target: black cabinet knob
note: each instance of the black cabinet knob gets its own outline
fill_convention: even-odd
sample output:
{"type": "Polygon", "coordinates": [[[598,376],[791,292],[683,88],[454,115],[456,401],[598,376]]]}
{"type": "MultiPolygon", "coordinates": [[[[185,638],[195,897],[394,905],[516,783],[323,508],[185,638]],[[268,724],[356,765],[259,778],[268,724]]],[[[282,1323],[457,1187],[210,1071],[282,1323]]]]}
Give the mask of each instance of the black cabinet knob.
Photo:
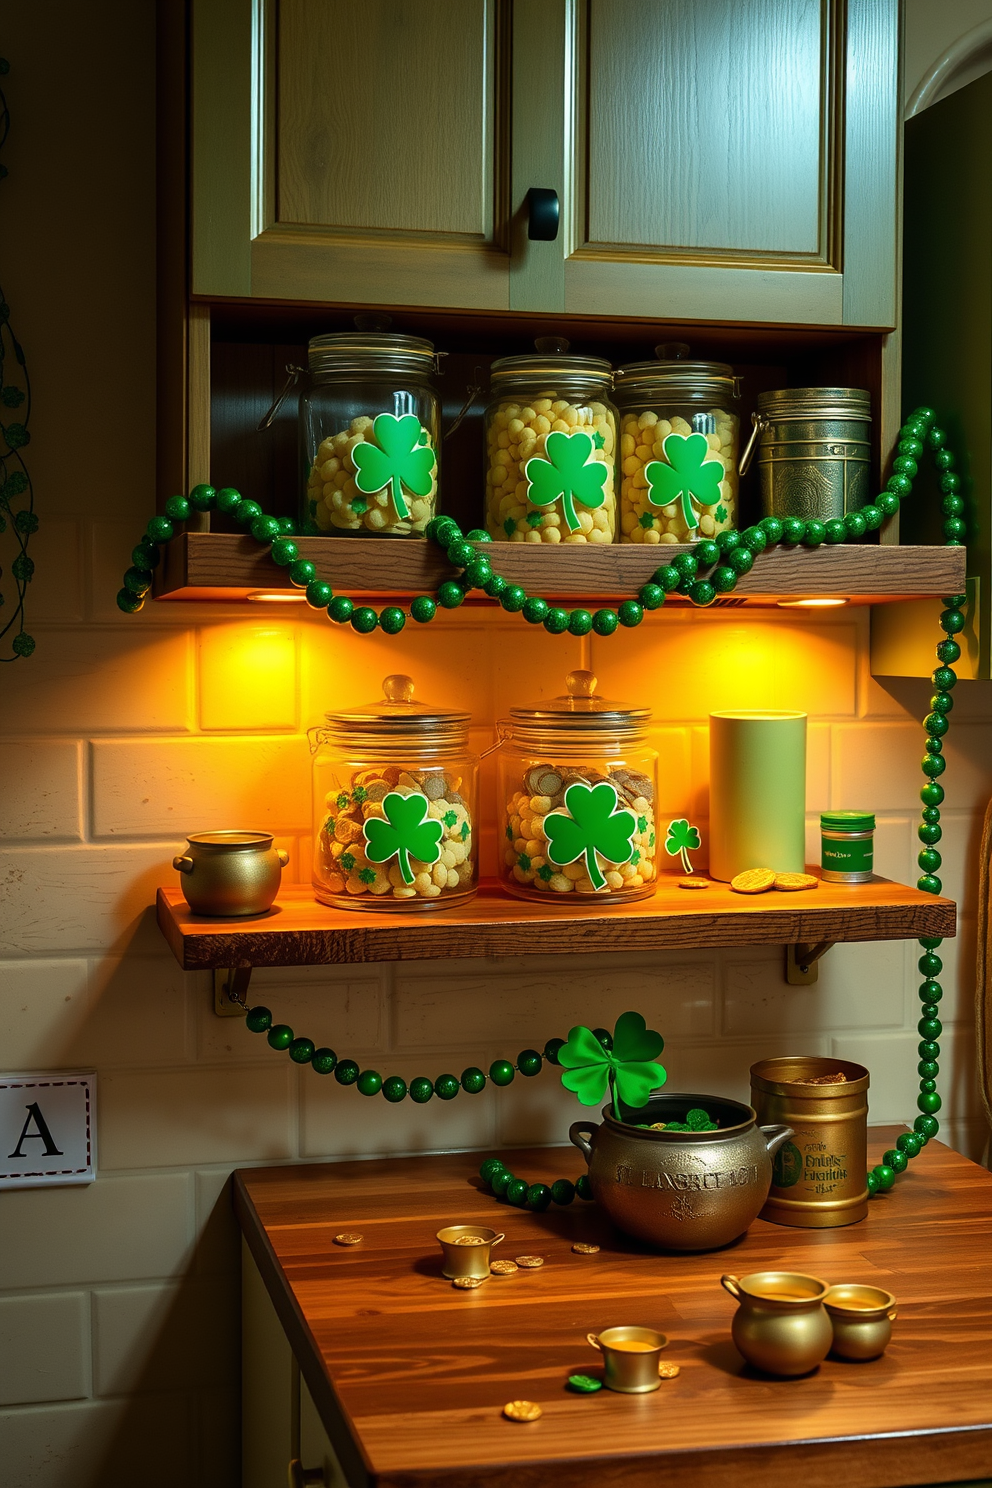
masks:
{"type": "Polygon", "coordinates": [[[558,236],[560,216],[559,198],[555,190],[543,188],[530,188],[527,195],[528,219],[528,239],[536,241],[554,241],[558,236]]]}

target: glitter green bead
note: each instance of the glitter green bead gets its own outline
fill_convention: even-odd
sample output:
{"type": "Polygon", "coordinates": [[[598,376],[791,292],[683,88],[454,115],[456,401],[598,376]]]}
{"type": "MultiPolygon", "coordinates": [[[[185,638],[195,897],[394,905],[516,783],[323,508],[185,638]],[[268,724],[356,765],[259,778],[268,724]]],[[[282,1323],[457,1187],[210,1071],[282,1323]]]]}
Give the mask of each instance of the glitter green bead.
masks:
{"type": "Polygon", "coordinates": [[[559,1038],[552,1038],[547,1041],[544,1048],[544,1059],[549,1063],[556,1066],[559,1065],[559,1050],[564,1047],[566,1041],[559,1038]]]}
{"type": "Polygon", "coordinates": [[[375,630],[378,624],[378,614],[372,607],[362,606],[352,611],[350,618],[350,624],[355,631],[360,634],[370,634],[375,630]]]}
{"type": "Polygon", "coordinates": [[[671,567],[675,569],[681,580],[690,580],[694,578],[699,568],[699,561],[694,552],[678,554],[672,561],[671,567]]]}
{"type": "Polygon", "coordinates": [[[688,595],[691,602],[698,607],[706,607],[715,601],[717,594],[715,586],[707,580],[698,580],[689,586],[688,595]]]}
{"type": "Polygon", "coordinates": [[[315,1052],[315,1045],[309,1038],[301,1036],[292,1040],[288,1050],[290,1058],[293,1062],[300,1064],[309,1064],[315,1052]]]}
{"type": "Polygon", "coordinates": [[[306,586],[305,595],[307,604],[311,607],[317,609],[325,609],[333,597],[333,589],[331,584],[322,580],[314,580],[306,586]]]}
{"type": "Polygon", "coordinates": [[[242,500],[232,512],[234,519],[239,526],[249,528],[254,520],[263,514],[260,506],[256,502],[249,500],[242,500]]]}
{"type": "Polygon", "coordinates": [[[523,609],[528,597],[522,586],[510,583],[501,593],[499,597],[499,602],[504,611],[511,613],[518,613],[523,609]]]}
{"type": "Polygon", "coordinates": [[[866,1186],[870,1197],[878,1192],[878,1180],[875,1172],[869,1172],[866,1176],[866,1186]]]}
{"type": "Polygon", "coordinates": [[[297,544],[289,538],[278,537],[271,543],[270,555],[274,563],[282,567],[287,567],[298,559],[299,553],[297,544]]]}
{"type": "Polygon", "coordinates": [[[288,566],[288,577],[293,585],[303,589],[317,577],[315,565],[308,560],[296,559],[288,566]]]}
{"type": "Polygon", "coordinates": [[[892,1189],[896,1178],[896,1173],[892,1168],[885,1164],[878,1165],[872,1170],[876,1178],[878,1186],[878,1192],[887,1192],[892,1189]]]}
{"type": "Polygon", "coordinates": [[[514,1181],[514,1175],[508,1170],[504,1168],[499,1171],[494,1173],[489,1182],[493,1192],[497,1197],[501,1198],[505,1197],[507,1189],[510,1183],[514,1181]]]}
{"type": "Polygon", "coordinates": [[[463,568],[476,558],[475,548],[468,542],[459,538],[451,543],[446,550],[448,560],[456,567],[463,568]]]}
{"type": "Polygon", "coordinates": [[[270,1028],[267,1035],[267,1041],[274,1050],[284,1051],[288,1049],[294,1038],[294,1032],[290,1026],[283,1024],[279,1024],[270,1028]]]}
{"type": "Polygon", "coordinates": [[[459,607],[463,602],[465,597],[464,592],[457,582],[450,580],[442,583],[437,590],[437,602],[443,609],[453,609],[459,607]]]}
{"type": "Polygon", "coordinates": [[[575,1186],[570,1180],[560,1179],[551,1184],[551,1195],[555,1204],[564,1207],[570,1205],[575,1199],[575,1186]]]}
{"type": "Polygon", "coordinates": [[[748,573],[753,567],[754,558],[752,552],[747,547],[738,547],[730,550],[727,556],[727,566],[739,577],[748,573]]]}
{"type": "Polygon", "coordinates": [[[558,607],[552,607],[548,612],[543,623],[546,631],[550,634],[556,635],[565,633],[569,628],[569,613],[563,609],[558,607]]]}
{"type": "Polygon", "coordinates": [[[337,623],[346,623],[351,617],[355,608],[352,600],[346,596],[338,595],[331,600],[326,608],[329,618],[337,623]]]}
{"type": "Polygon", "coordinates": [[[181,495],[174,495],[167,499],[164,509],[166,516],[174,522],[184,522],[188,520],[192,509],[187,498],[181,495]]]}
{"type": "Polygon", "coordinates": [[[644,610],[639,602],[632,600],[628,600],[621,603],[617,610],[617,617],[619,624],[625,628],[635,628],[643,622],[644,610]]]}
{"type": "Polygon", "coordinates": [[[592,616],[589,611],[582,609],[576,609],[571,611],[568,624],[568,630],[571,635],[580,637],[589,634],[592,628],[592,616]]]}
{"type": "Polygon", "coordinates": [[[652,577],[652,582],[656,583],[666,594],[676,591],[681,580],[681,576],[678,570],[671,564],[666,564],[657,569],[652,577]]]}
{"type": "Polygon", "coordinates": [[[940,1128],[939,1123],[935,1116],[929,1114],[925,1114],[916,1118],[914,1122],[914,1130],[927,1141],[936,1137],[940,1128]]]}
{"type": "Polygon", "coordinates": [[[543,1183],[535,1183],[528,1187],[526,1199],[526,1207],[534,1212],[542,1212],[548,1208],[552,1200],[552,1192],[550,1187],[543,1183]]]}
{"type": "Polygon", "coordinates": [[[738,576],[733,568],[725,564],[721,564],[712,571],[709,581],[717,594],[729,593],[735,588],[738,576]]]}
{"type": "Polygon", "coordinates": [[[494,573],[485,582],[482,587],[487,596],[494,598],[498,598],[507,587],[507,580],[500,575],[494,573]]]}
{"type": "Polygon", "coordinates": [[[360,1072],[360,1066],[353,1060],[340,1060],[334,1071],[335,1080],[340,1084],[347,1086],[354,1084],[358,1079],[360,1072]]]}
{"type": "Polygon", "coordinates": [[[543,624],[549,611],[549,604],[542,597],[532,597],[527,599],[522,608],[521,612],[525,621],[530,624],[543,624]]]}
{"type": "Polygon", "coordinates": [[[614,634],[618,627],[619,622],[617,613],[611,609],[604,608],[596,611],[592,617],[592,629],[595,634],[604,637],[614,634]]]}
{"type": "Polygon", "coordinates": [[[526,1206],[529,1185],[523,1179],[512,1178],[505,1191],[505,1197],[512,1206],[522,1208],[526,1206]]]}
{"type": "Polygon", "coordinates": [[[332,1073],[337,1063],[337,1057],[334,1051],[327,1047],[320,1047],[315,1050],[310,1062],[313,1069],[319,1074],[324,1075],[332,1073]]]}
{"type": "Polygon", "coordinates": [[[405,1080],[397,1076],[391,1076],[384,1080],[382,1086],[382,1094],[387,1102],[393,1104],[401,1102],[407,1096],[407,1085],[405,1080]]]}
{"type": "Polygon", "coordinates": [[[578,1197],[585,1201],[591,1201],[593,1197],[591,1186],[588,1176],[584,1174],[575,1181],[575,1192],[578,1197]]]}
{"type": "Polygon", "coordinates": [[[461,1078],[461,1087],[466,1093],[473,1094],[481,1093],[488,1082],[483,1071],[476,1067],[470,1067],[463,1071],[461,1078]]]}
{"type": "Polygon", "coordinates": [[[522,1051],[517,1058],[517,1069],[520,1074],[527,1077],[532,1077],[540,1073],[543,1063],[541,1054],[536,1050],[528,1048],[522,1051]]]}
{"type": "Polygon", "coordinates": [[[171,521],[166,516],[156,516],[149,520],[146,529],[148,539],[157,544],[164,543],[170,541],[174,535],[175,530],[171,521]]]}
{"type": "Polygon", "coordinates": [[[501,1159],[495,1158],[491,1158],[484,1161],[479,1170],[479,1175],[487,1184],[490,1183],[494,1175],[498,1172],[506,1171],[505,1166],[501,1159]]]}
{"type": "Polygon", "coordinates": [[[908,1168],[909,1160],[907,1155],[897,1147],[886,1151],[883,1155],[883,1164],[893,1169],[896,1174],[900,1174],[908,1168]]]}
{"type": "Polygon", "coordinates": [[[650,581],[639,590],[639,598],[645,610],[656,610],[663,605],[665,598],[665,591],[661,586],[650,581]]]}
{"type": "Polygon", "coordinates": [[[446,1073],[438,1076],[434,1083],[435,1094],[441,1099],[446,1101],[455,1098],[461,1089],[460,1082],[453,1074],[446,1073]]]}
{"type": "MultiPolygon", "coordinates": [[[[721,550],[717,542],[709,539],[701,539],[695,546],[693,550],[700,567],[709,568],[716,564],[722,555],[721,550]]],[[[777,519],[765,519],[775,521],[779,531],[777,536],[781,536],[781,523],[777,523],[777,519]]],[[[770,537],[770,541],[776,541],[779,539],[770,537]]],[[[761,526],[766,527],[766,523],[762,522],[761,526]]]]}
{"type": "Polygon", "coordinates": [[[418,1077],[410,1082],[409,1093],[410,1097],[416,1104],[424,1104],[431,1100],[434,1094],[433,1082],[425,1077],[418,1077]]]}
{"type": "Polygon", "coordinates": [[[253,520],[250,529],[252,537],[259,543],[269,543],[280,534],[278,519],[263,514],[253,520]]]}
{"type": "Polygon", "coordinates": [[[379,625],[383,632],[389,635],[397,635],[405,628],[406,616],[403,610],[397,606],[388,606],[381,611],[379,618],[379,625]]]}
{"type": "Polygon", "coordinates": [[[200,483],[195,486],[190,493],[189,500],[193,509],[199,512],[205,512],[212,511],[216,504],[217,493],[214,487],[207,483],[200,483]]]}
{"type": "Polygon", "coordinates": [[[422,595],[414,598],[411,603],[410,608],[411,617],[418,623],[423,624],[432,620],[435,616],[437,607],[435,601],[429,596],[422,595]]]}
{"type": "Polygon", "coordinates": [[[813,548],[820,546],[826,539],[826,529],[824,523],[816,519],[810,519],[805,524],[804,542],[806,546],[813,548]]]}
{"type": "Polygon", "coordinates": [[[270,1010],[261,1004],[250,1009],[246,1016],[246,1027],[253,1033],[267,1032],[272,1025],[272,1015],[270,1010]]]}

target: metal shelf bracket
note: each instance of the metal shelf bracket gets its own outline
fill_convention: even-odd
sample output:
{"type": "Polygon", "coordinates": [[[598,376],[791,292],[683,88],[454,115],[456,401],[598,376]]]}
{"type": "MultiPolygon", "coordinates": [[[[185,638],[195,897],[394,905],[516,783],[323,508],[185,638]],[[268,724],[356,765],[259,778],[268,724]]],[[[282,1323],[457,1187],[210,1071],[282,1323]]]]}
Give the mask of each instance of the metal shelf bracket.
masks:
{"type": "Polygon", "coordinates": [[[818,961],[836,943],[829,941],[816,943],[802,943],[785,946],[785,964],[786,980],[789,985],[811,985],[818,981],[818,961]]]}
{"type": "Polygon", "coordinates": [[[213,972],[213,984],[214,1012],[218,1017],[244,1017],[247,1012],[247,993],[253,968],[249,967],[215,968],[213,972]]]}

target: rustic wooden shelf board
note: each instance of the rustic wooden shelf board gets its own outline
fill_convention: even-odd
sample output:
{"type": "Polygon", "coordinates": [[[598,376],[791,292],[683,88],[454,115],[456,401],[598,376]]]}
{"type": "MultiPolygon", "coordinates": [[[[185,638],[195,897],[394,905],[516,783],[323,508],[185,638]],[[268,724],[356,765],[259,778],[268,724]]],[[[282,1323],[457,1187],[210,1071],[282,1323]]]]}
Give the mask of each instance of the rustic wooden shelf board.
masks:
{"type": "MultiPolygon", "coordinates": [[[[740,580],[729,602],[773,603],[787,597],[843,597],[857,603],[937,596],[962,591],[965,575],[965,548],[840,545],[815,549],[777,549],[758,556],[751,572],[740,580]]],[[[688,547],[624,545],[548,550],[525,544],[478,544],[491,555],[496,569],[510,581],[551,599],[615,599],[632,597],[662,563],[688,547]]],[[[434,543],[424,540],[336,538],[298,538],[300,554],[314,563],[319,577],[332,582],[336,591],[354,596],[406,596],[432,591],[454,572],[434,543]]],[[[185,532],[166,546],[163,566],[156,573],[156,598],[242,600],[250,591],[290,589],[287,573],[272,563],[265,548],[246,535],[185,532]]]]}
{"type": "Polygon", "coordinates": [[[655,897],[622,908],[576,907],[555,902],[531,903],[505,895],[494,883],[485,884],[469,904],[437,912],[400,913],[336,910],[317,903],[308,887],[286,887],[268,915],[249,919],[212,919],[191,914],[178,887],[158,890],[158,924],[184,970],[245,966],[279,966],[525,954],[567,954],[585,951],[645,951],[697,947],[810,944],[955,935],[955,903],[879,877],[857,887],[822,883],[812,891],[741,896],[720,883],[697,893],[679,890],[674,877],[660,885],[655,897]]]}
{"type": "MultiPolygon", "coordinates": [[[[735,1245],[713,1254],[654,1256],[616,1232],[593,1203],[532,1214],[496,1202],[475,1177],[482,1153],[257,1169],[235,1173],[235,1204],[243,1233],[352,1488],[605,1488],[728,1488],[889,1488],[984,1478],[992,1458],[992,1300],[987,1253],[992,1174],[932,1141],[889,1195],[872,1202],[866,1220],[837,1230],[797,1230],[757,1220],[735,1245]],[[863,1365],[829,1358],[803,1379],[775,1380],[746,1369],[729,1336],[735,1304],[719,1285],[720,1274],[786,1268],[826,1279],[874,1284],[895,1293],[899,1313],[886,1355],[863,1365]],[[650,1396],[571,1395],[564,1386],[569,1373],[600,1371],[584,1335],[621,1322],[660,1328],[670,1339],[665,1357],[682,1371],[650,1396]],[[539,1254],[546,1263],[462,1293],[442,1280],[435,1231],[452,1221],[489,1225],[507,1232],[501,1255],[539,1254]],[[502,1419],[502,1404],[521,1397],[543,1406],[541,1421],[521,1426],[502,1419]],[[334,1246],[333,1234],[347,1230],[364,1235],[355,1248],[334,1246]],[[570,1245],[580,1239],[600,1244],[598,1255],[573,1255],[570,1245]]],[[[574,1149],[558,1147],[503,1153],[517,1175],[531,1182],[576,1177],[584,1165],[574,1149]]],[[[871,1131],[868,1163],[876,1163],[901,1128],[871,1131]]],[[[438,1142],[444,1140],[442,1113],[434,1113],[438,1142]]]]}

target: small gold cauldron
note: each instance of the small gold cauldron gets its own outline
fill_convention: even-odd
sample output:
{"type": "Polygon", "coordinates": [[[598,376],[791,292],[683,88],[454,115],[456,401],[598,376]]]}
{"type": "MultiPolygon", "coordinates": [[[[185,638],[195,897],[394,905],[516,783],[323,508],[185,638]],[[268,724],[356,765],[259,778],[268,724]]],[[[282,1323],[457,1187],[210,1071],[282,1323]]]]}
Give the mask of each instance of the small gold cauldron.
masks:
{"type": "Polygon", "coordinates": [[[816,1278],[797,1273],[768,1271],[753,1273],[740,1278],[724,1274],[720,1283],[740,1303],[732,1321],[732,1337],[737,1348],[748,1362],[767,1373],[783,1376],[797,1376],[813,1370],[826,1356],[834,1340],[833,1330],[823,1304],[829,1293],[828,1284],[816,1278]]]}
{"type": "Polygon", "coordinates": [[[892,1323],[897,1317],[895,1299],[891,1293],[877,1287],[854,1284],[831,1286],[823,1302],[832,1324],[833,1332],[832,1353],[846,1359],[861,1361],[875,1359],[883,1353],[891,1337],[892,1323]]]}
{"type": "Polygon", "coordinates": [[[772,1156],[793,1133],[787,1125],[757,1127],[754,1109],[733,1100],[699,1094],[668,1094],[654,1097],[641,1109],[621,1105],[622,1122],[615,1119],[609,1106],[603,1109],[603,1125],[582,1121],[572,1124],[568,1137],[586,1156],[593,1195],[619,1229],[660,1249],[699,1251],[725,1246],[748,1228],[767,1198],[772,1178],[772,1156]],[[684,1122],[689,1109],[703,1107],[718,1124],[717,1131],[650,1131],[651,1123],[684,1122]]]}
{"type": "Polygon", "coordinates": [[[221,830],[194,834],[188,837],[188,852],[173,858],[173,865],[180,873],[183,892],[190,909],[197,914],[220,917],[250,916],[261,915],[269,910],[278,892],[282,869],[289,861],[289,855],[281,849],[274,849],[272,834],[247,830],[221,830]]]}

